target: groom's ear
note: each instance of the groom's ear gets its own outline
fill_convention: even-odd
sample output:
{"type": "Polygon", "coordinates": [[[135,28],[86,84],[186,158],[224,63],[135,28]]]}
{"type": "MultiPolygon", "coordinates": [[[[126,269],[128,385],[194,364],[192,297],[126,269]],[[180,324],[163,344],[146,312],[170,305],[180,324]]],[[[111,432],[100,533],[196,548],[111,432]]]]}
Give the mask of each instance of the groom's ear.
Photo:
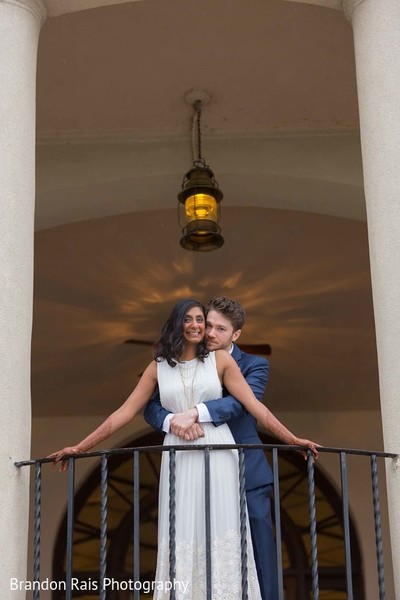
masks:
{"type": "Polygon", "coordinates": [[[232,340],[234,342],[238,339],[241,334],[241,330],[240,329],[238,330],[233,333],[232,340]]]}

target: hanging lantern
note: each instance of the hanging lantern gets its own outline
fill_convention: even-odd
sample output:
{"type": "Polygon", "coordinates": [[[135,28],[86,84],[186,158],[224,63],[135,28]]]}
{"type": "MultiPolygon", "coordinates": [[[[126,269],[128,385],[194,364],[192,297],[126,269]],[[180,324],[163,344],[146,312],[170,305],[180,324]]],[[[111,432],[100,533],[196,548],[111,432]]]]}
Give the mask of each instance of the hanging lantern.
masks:
{"type": "Polygon", "coordinates": [[[223,195],[216,182],[212,170],[202,161],[195,161],[194,166],[185,176],[182,185],[182,191],[178,194],[179,206],[179,223],[182,228],[183,237],[179,241],[184,249],[197,251],[208,251],[216,249],[222,246],[224,242],[219,224],[220,212],[219,204],[222,199],[223,195]]]}
{"type": "MultiPolygon", "coordinates": [[[[223,195],[214,177],[214,173],[206,163],[202,156],[201,145],[201,100],[197,100],[193,103],[194,115],[192,133],[193,137],[197,128],[197,160],[194,160],[193,167],[184,177],[182,185],[182,190],[178,195],[179,224],[182,229],[182,237],[180,241],[181,246],[186,249],[200,252],[213,250],[222,246],[224,242],[219,224],[220,216],[220,205],[223,195]]],[[[194,136],[192,140],[195,149],[194,136]]]]}

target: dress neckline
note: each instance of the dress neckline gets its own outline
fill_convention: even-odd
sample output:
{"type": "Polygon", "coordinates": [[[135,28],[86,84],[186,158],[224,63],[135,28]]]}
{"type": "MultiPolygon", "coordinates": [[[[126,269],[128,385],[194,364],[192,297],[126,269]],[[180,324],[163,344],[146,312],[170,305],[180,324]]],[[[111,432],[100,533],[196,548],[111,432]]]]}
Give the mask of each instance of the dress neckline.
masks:
{"type": "Polygon", "coordinates": [[[195,358],[192,359],[187,361],[180,361],[176,364],[183,366],[183,365],[187,365],[192,363],[198,360],[196,356],[195,358]]]}

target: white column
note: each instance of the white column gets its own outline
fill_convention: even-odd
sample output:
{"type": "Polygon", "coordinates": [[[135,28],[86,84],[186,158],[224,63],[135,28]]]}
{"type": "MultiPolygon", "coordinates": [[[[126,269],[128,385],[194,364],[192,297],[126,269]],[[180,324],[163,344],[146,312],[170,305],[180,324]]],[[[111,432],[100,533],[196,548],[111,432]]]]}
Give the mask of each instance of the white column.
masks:
{"type": "Polygon", "coordinates": [[[25,598],[25,592],[10,592],[10,578],[24,580],[26,576],[26,558],[28,523],[28,492],[29,478],[28,469],[18,470],[13,462],[30,456],[31,409],[30,402],[30,351],[32,316],[33,276],[33,247],[35,180],[35,90],[37,50],[40,27],[46,15],[41,0],[0,0],[0,252],[0,465],[1,483],[0,506],[0,546],[1,556],[0,598],[12,598],[18,600],[25,598]]]}
{"type": "MultiPolygon", "coordinates": [[[[358,88],[363,165],[368,224],[371,268],[378,355],[382,416],[385,450],[398,453],[400,449],[400,4],[399,0],[346,0],[344,4],[345,12],[353,26],[358,88]]],[[[391,536],[396,598],[400,598],[400,470],[398,461],[387,461],[387,472],[391,536]]]]}

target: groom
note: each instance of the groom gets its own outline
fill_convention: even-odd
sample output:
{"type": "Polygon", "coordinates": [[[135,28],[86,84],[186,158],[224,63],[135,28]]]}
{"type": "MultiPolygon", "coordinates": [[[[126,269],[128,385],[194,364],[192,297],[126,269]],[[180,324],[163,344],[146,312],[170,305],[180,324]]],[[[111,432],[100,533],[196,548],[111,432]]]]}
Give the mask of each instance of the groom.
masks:
{"type": "MultiPolygon", "coordinates": [[[[245,474],[246,496],[254,553],[261,593],[263,600],[277,600],[278,594],[275,544],[271,516],[271,499],[273,475],[262,449],[245,450],[245,474]]],[[[258,435],[256,419],[246,411],[236,399],[225,392],[224,397],[200,404],[186,412],[174,415],[162,408],[157,392],[148,404],[144,412],[145,419],[153,428],[174,434],[187,439],[196,439],[203,435],[201,422],[213,422],[216,427],[227,422],[237,444],[258,444],[262,443],[258,435]]],[[[242,373],[258,400],[262,400],[268,377],[268,363],[266,359],[242,352],[234,342],[239,338],[244,323],[245,313],[243,307],[236,301],[222,297],[215,297],[207,305],[206,330],[207,349],[211,351],[224,349],[231,353],[238,364],[242,373]]],[[[279,434],[279,426],[274,432],[274,424],[279,422],[273,417],[270,429],[273,434],[279,434]]]]}

